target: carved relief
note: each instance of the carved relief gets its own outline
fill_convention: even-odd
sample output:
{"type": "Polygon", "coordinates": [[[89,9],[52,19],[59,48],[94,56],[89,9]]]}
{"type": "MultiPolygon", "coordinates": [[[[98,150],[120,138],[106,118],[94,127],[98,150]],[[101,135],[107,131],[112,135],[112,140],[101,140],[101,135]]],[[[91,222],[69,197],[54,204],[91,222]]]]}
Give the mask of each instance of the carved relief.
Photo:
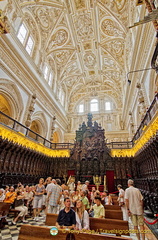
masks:
{"type": "Polygon", "coordinates": [[[90,13],[85,13],[87,12],[83,11],[77,15],[75,21],[75,23],[77,34],[79,38],[79,39],[84,40],[88,40],[92,37],[94,33],[93,30],[92,21],[90,13]]]}
{"type": "Polygon", "coordinates": [[[108,36],[120,37],[124,37],[125,36],[123,32],[118,25],[118,24],[110,19],[104,19],[103,21],[102,19],[101,25],[101,29],[104,34],[108,36]]]}
{"type": "Polygon", "coordinates": [[[77,10],[85,8],[86,5],[85,0],[73,0],[75,1],[75,5],[77,10]]]}
{"type": "Polygon", "coordinates": [[[90,52],[88,54],[87,52],[84,56],[84,61],[87,68],[90,68],[95,66],[96,62],[96,58],[94,54],[90,52]]]}
{"type": "Polygon", "coordinates": [[[57,46],[61,46],[65,44],[68,40],[68,32],[64,29],[59,29],[52,37],[49,44],[48,48],[49,50],[53,47],[57,46]]]}

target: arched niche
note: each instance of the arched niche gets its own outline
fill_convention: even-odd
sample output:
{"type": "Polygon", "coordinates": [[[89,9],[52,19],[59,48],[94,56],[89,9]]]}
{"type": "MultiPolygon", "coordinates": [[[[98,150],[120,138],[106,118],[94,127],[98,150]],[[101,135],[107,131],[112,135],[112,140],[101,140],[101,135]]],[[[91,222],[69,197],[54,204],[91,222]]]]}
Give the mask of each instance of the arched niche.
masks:
{"type": "Polygon", "coordinates": [[[56,143],[62,143],[63,141],[63,135],[60,129],[58,128],[56,128],[56,130],[53,134],[53,141],[51,142],[56,143]]]}
{"type": "MultiPolygon", "coordinates": [[[[0,111],[10,117],[11,117],[11,107],[9,103],[5,97],[1,94],[0,95],[0,111]]],[[[9,119],[1,114],[0,117],[0,122],[1,122],[7,125],[9,124],[9,119]]]]}
{"type": "MultiPolygon", "coordinates": [[[[48,126],[46,117],[45,116],[42,112],[38,111],[40,112],[36,112],[32,117],[32,121],[30,127],[30,129],[43,137],[46,138],[48,130],[48,126]]],[[[31,133],[29,133],[29,136],[33,138],[35,138],[35,134],[31,133]]]]}
{"type": "Polygon", "coordinates": [[[24,109],[22,97],[18,88],[15,84],[15,83],[10,80],[6,79],[0,79],[0,97],[1,95],[0,101],[1,111],[3,112],[14,119],[18,121],[20,121],[20,119],[23,109],[24,109]]]}
{"type": "Polygon", "coordinates": [[[51,142],[55,143],[59,143],[59,136],[58,132],[54,132],[53,135],[53,141],[51,142]]]}

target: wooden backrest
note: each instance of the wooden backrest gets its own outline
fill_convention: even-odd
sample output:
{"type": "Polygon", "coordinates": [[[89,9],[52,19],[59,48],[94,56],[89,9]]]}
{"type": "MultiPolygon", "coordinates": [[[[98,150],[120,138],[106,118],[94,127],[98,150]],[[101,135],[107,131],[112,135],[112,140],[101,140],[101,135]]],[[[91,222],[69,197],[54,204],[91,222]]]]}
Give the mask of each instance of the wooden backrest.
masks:
{"type": "MultiPolygon", "coordinates": [[[[96,229],[101,229],[105,230],[102,232],[105,232],[106,230],[111,231],[115,229],[120,232],[122,231],[120,230],[124,231],[122,234],[116,234],[119,235],[129,235],[129,230],[128,221],[119,220],[115,219],[104,219],[94,218],[90,218],[90,229],[96,231],[98,230],[96,229]],[[125,234],[123,233],[125,232],[125,234]]],[[[48,213],[46,217],[46,222],[45,224],[49,226],[55,226],[55,225],[57,218],[58,215],[56,214],[52,214],[48,213]]]]}
{"type": "Polygon", "coordinates": [[[90,216],[90,229],[94,229],[92,230],[97,231],[104,233],[114,233],[118,235],[128,235],[129,237],[129,228],[128,221],[114,219],[92,218],[90,216]]]}
{"type": "MultiPolygon", "coordinates": [[[[59,230],[58,234],[55,236],[50,235],[50,229],[46,227],[35,226],[29,225],[22,225],[20,231],[18,240],[41,240],[45,239],[50,240],[68,240],[67,235],[70,233],[66,231],[59,230]]],[[[121,237],[112,236],[108,235],[99,235],[90,233],[84,233],[73,231],[70,232],[75,236],[75,240],[115,240],[132,240],[131,238],[121,237]]],[[[70,238],[68,239],[72,239],[74,238],[70,238]]]]}
{"type": "Polygon", "coordinates": [[[55,226],[55,225],[57,218],[58,214],[54,214],[48,213],[47,212],[45,225],[51,226],[55,226]]]}
{"type": "Polygon", "coordinates": [[[104,205],[105,209],[110,210],[121,210],[121,207],[118,205],[104,205]]]}
{"type": "Polygon", "coordinates": [[[0,202],[0,211],[1,213],[5,212],[9,212],[10,206],[12,204],[8,203],[0,202]]]}
{"type": "Polygon", "coordinates": [[[116,219],[124,220],[123,219],[123,214],[121,210],[110,210],[106,209],[105,212],[105,218],[116,219]]]}

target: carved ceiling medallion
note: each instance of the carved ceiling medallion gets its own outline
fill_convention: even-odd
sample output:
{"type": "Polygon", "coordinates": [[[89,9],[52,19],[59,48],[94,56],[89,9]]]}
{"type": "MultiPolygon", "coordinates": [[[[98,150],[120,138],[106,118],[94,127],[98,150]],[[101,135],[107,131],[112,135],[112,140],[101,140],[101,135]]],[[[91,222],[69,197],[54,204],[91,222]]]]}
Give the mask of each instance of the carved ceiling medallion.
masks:
{"type": "Polygon", "coordinates": [[[86,53],[84,56],[84,61],[87,68],[90,68],[95,66],[96,62],[96,58],[94,54],[92,53],[86,53]]]}

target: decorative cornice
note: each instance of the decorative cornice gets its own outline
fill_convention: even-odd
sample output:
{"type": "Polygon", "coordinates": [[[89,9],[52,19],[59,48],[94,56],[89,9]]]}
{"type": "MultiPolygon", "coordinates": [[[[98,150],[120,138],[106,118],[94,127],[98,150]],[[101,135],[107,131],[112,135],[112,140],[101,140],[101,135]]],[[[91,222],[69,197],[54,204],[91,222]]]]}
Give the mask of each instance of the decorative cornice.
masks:
{"type": "Polygon", "coordinates": [[[111,156],[114,157],[134,157],[139,150],[153,137],[155,136],[157,131],[158,131],[158,112],[155,117],[152,122],[151,122],[149,126],[144,126],[143,132],[144,131],[143,135],[138,139],[135,142],[135,144],[133,148],[131,149],[112,149],[111,152],[111,156]]]}
{"type": "Polygon", "coordinates": [[[70,155],[70,150],[66,149],[60,150],[53,150],[46,147],[43,144],[39,143],[34,143],[36,142],[29,140],[31,139],[26,138],[24,134],[20,132],[17,132],[17,133],[10,129],[8,129],[2,125],[0,125],[0,137],[1,135],[2,139],[6,139],[9,141],[11,141],[29,149],[31,149],[35,151],[50,157],[69,157],[70,155]]]}

